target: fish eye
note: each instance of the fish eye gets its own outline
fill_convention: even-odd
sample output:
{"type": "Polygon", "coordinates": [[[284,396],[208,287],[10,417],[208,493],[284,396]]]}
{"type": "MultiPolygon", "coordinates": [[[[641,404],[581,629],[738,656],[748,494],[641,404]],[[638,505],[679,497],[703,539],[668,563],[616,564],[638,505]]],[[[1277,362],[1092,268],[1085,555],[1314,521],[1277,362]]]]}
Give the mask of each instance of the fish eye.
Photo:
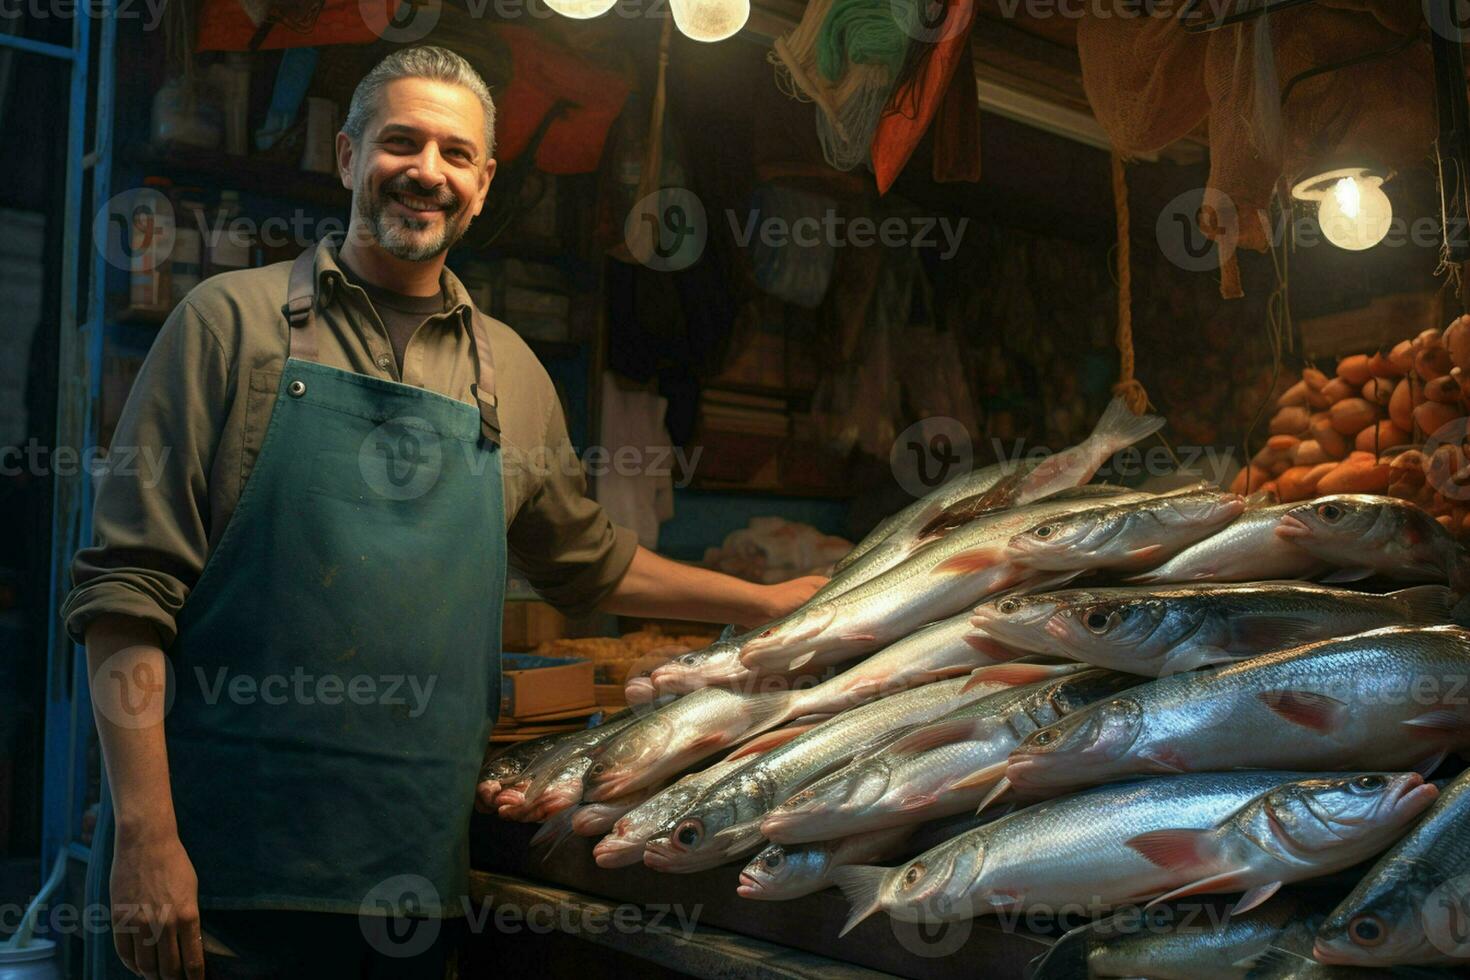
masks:
{"type": "Polygon", "coordinates": [[[695,658],[691,653],[689,655],[685,655],[678,658],[677,662],[685,666],[695,666],[695,658]]]}
{"type": "Polygon", "coordinates": [[[774,634],[774,628],[769,628],[759,633],[760,637],[764,638],[769,637],[774,634]]]}
{"type": "Polygon", "coordinates": [[[696,847],[702,839],[704,831],[702,822],[697,819],[690,819],[682,822],[676,827],[673,836],[674,840],[686,847],[696,847]]]}
{"type": "Polygon", "coordinates": [[[769,870],[775,870],[781,866],[783,859],[783,852],[776,850],[765,855],[762,861],[763,866],[769,870]]]}
{"type": "Polygon", "coordinates": [[[1331,503],[1325,503],[1317,507],[1317,514],[1328,522],[1333,522],[1341,518],[1344,514],[1344,510],[1338,505],[1331,503]]]}
{"type": "Polygon", "coordinates": [[[925,865],[921,862],[915,862],[908,867],[903,876],[902,880],[903,888],[909,888],[916,884],[923,876],[926,870],[925,865]]]}
{"type": "Polygon", "coordinates": [[[1348,936],[1355,944],[1365,947],[1375,947],[1383,943],[1387,937],[1387,932],[1377,917],[1372,915],[1359,915],[1349,922],[1347,929],[1348,936]]]}
{"type": "Polygon", "coordinates": [[[1050,729],[1040,729],[1032,737],[1033,744],[1040,746],[1047,746],[1053,744],[1057,738],[1056,732],[1050,729]]]}
{"type": "Polygon", "coordinates": [[[1116,625],[1118,618],[1116,614],[1111,614],[1104,610],[1096,609],[1087,613],[1083,621],[1085,626],[1091,631],[1097,634],[1104,633],[1116,625]]]}
{"type": "Polygon", "coordinates": [[[1383,788],[1386,784],[1384,777],[1377,775],[1365,775],[1357,778],[1352,781],[1353,787],[1366,791],[1375,791],[1383,788]]]}
{"type": "Polygon", "coordinates": [[[602,775],[606,771],[607,767],[605,763],[599,762],[592,765],[589,770],[589,775],[594,777],[602,775]]]}
{"type": "Polygon", "coordinates": [[[1037,537],[1042,539],[1046,539],[1052,536],[1057,529],[1057,525],[1042,525],[1032,530],[1032,534],[1037,537]]]}
{"type": "Polygon", "coordinates": [[[1012,599],[1005,599],[1000,602],[997,607],[998,611],[1004,614],[1008,614],[1016,612],[1020,607],[1019,601],[1012,599]]]}

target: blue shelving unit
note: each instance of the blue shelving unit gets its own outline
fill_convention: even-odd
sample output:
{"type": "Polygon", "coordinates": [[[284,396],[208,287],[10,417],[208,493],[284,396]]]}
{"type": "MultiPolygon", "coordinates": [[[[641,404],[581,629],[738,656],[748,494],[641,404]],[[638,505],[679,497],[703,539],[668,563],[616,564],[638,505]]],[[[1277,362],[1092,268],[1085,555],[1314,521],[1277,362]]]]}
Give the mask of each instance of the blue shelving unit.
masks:
{"type": "MultiPolygon", "coordinates": [[[[91,209],[96,209],[110,194],[114,125],[115,57],[118,24],[112,0],[106,0],[73,19],[72,44],[66,47],[0,33],[0,45],[62,61],[70,72],[60,288],[58,408],[56,445],[87,448],[97,444],[104,347],[104,294],[107,272],[104,251],[93,247],[90,210],[83,210],[89,178],[91,209]]],[[[91,481],[85,474],[55,478],[49,599],[53,611],[48,628],[41,867],[49,867],[62,849],[84,862],[88,853],[79,840],[87,777],[87,754],[92,724],[84,651],[68,639],[55,612],[67,591],[69,562],[80,543],[90,539],[91,481]]]]}

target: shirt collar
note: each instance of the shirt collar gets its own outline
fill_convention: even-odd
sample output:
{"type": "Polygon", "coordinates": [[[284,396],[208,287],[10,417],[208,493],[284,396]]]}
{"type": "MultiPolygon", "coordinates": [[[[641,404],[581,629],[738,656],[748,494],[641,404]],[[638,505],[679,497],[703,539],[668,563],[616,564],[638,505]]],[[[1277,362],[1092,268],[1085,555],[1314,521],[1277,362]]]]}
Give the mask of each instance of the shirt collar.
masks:
{"type": "MultiPolygon", "coordinates": [[[[329,304],[336,289],[348,280],[338,260],[338,250],[346,232],[333,232],[323,236],[315,257],[316,301],[320,307],[329,304]]],[[[456,316],[465,329],[469,329],[474,309],[470,295],[456,275],[446,265],[441,272],[441,284],[449,300],[449,309],[445,311],[444,316],[456,316]]]]}

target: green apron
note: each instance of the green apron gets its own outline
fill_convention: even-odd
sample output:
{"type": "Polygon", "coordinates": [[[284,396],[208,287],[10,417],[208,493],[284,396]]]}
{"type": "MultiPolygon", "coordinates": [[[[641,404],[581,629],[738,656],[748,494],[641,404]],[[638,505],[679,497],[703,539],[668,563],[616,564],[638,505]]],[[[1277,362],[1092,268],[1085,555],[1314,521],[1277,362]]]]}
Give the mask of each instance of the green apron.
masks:
{"type": "MultiPolygon", "coordinates": [[[[233,516],[181,611],[177,641],[169,652],[175,694],[164,724],[180,838],[197,871],[201,909],[287,909],[370,914],[458,916],[467,890],[468,828],[478,769],[499,702],[499,645],[507,558],[493,365],[482,318],[471,316],[479,368],[477,407],[422,389],[317,364],[314,248],[293,264],[287,305],[289,353],[263,445],[233,516]]],[[[99,827],[98,836],[110,868],[111,830],[99,827]]]]}

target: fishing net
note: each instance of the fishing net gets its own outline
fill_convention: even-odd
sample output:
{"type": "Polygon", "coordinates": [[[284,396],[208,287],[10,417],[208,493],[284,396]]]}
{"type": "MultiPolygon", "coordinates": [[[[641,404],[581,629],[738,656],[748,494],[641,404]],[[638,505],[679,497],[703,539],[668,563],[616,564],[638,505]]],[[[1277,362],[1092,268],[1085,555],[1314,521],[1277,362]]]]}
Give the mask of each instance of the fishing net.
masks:
{"type": "Polygon", "coordinates": [[[900,75],[911,38],[905,31],[902,17],[894,17],[894,0],[810,0],[798,25],[789,33],[776,39],[769,60],[774,64],[777,87],[787,96],[816,104],[817,130],[825,159],[834,168],[847,172],[868,161],[871,141],[892,88],[900,75]]]}
{"type": "Polygon", "coordinates": [[[1210,147],[1210,174],[1199,222],[1202,233],[1220,243],[1223,295],[1241,296],[1235,249],[1265,250],[1272,244],[1268,208],[1281,180],[1292,181],[1329,154],[1352,154],[1392,171],[1423,158],[1433,142],[1437,122],[1428,45],[1411,42],[1423,26],[1419,5],[1395,0],[1323,0],[1203,34],[1188,34],[1176,19],[1182,0],[1159,0],[1151,15],[1140,15],[1133,0],[1108,0],[1112,6],[1079,22],[1078,43],[1087,98],[1118,152],[1126,156],[1155,152],[1206,125],[1210,147]],[[1361,56],[1365,60],[1321,73],[1315,71],[1361,56]]]}

